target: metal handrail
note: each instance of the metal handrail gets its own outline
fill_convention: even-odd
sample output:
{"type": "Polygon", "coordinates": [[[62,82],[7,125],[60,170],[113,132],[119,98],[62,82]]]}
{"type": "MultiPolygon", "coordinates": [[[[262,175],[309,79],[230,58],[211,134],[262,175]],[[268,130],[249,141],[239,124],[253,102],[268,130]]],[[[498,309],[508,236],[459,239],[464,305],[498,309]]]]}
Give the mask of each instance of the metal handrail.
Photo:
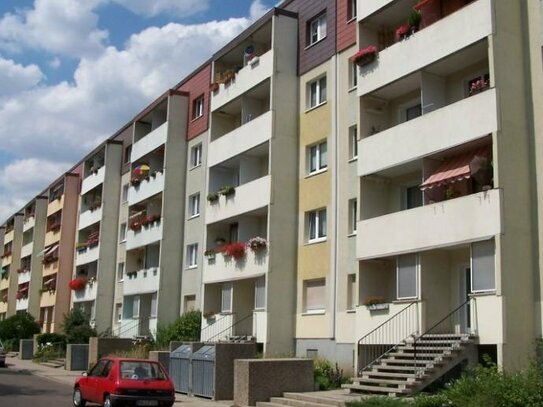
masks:
{"type": "Polygon", "coordinates": [[[220,337],[220,335],[227,331],[231,330],[237,325],[246,320],[254,314],[250,313],[249,314],[233,323],[233,324],[214,335],[209,338],[206,339],[206,342],[212,342],[214,338],[220,337]]]}
{"type": "Polygon", "coordinates": [[[358,369],[359,375],[366,369],[377,361],[382,358],[402,344],[405,339],[418,333],[419,326],[418,319],[418,301],[414,301],[364,336],[358,340],[358,350],[362,344],[369,346],[364,351],[364,366],[358,369]],[[385,340],[396,334],[403,332],[402,342],[394,344],[385,344],[385,340]],[[416,313],[414,326],[409,325],[413,325],[412,316],[407,312],[412,311],[412,307],[416,308],[415,313],[416,313]],[[371,343],[363,344],[376,336],[377,340],[371,343]]]}
{"type": "Polygon", "coordinates": [[[128,324],[124,326],[124,330],[123,328],[122,331],[120,327],[118,335],[119,337],[123,334],[130,331],[131,330],[136,327],[139,327],[143,319],[149,319],[149,317],[138,317],[138,318],[133,321],[133,322],[128,324]]]}
{"type": "MultiPolygon", "coordinates": [[[[471,332],[451,332],[451,324],[460,327],[461,325],[462,312],[466,309],[467,311],[467,306],[471,304],[472,299],[470,298],[450,312],[448,314],[433,325],[423,333],[414,339],[413,344],[413,348],[415,365],[414,365],[417,372],[423,371],[426,367],[418,367],[417,347],[422,348],[419,343],[422,340],[431,334],[436,333],[445,326],[447,326],[449,332],[442,332],[445,334],[450,333],[451,335],[460,334],[468,334],[471,332]]],[[[424,351],[430,354],[434,353],[437,357],[443,354],[443,350],[437,350],[427,349],[424,351]]]]}
{"type": "Polygon", "coordinates": [[[216,319],[214,323],[206,326],[207,327],[201,328],[200,335],[200,340],[203,336],[203,332],[204,333],[208,330],[210,330],[220,321],[228,317],[226,316],[228,315],[224,315],[217,319],[216,319]]]}

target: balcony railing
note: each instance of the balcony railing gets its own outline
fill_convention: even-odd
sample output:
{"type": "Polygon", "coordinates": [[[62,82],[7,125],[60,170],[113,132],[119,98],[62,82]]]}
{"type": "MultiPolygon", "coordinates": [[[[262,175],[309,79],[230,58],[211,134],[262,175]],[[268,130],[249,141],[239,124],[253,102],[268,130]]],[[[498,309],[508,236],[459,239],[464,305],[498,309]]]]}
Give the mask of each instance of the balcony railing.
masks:
{"type": "Polygon", "coordinates": [[[145,225],[141,225],[137,228],[129,223],[129,229],[127,233],[126,250],[130,250],[139,247],[145,246],[161,240],[162,238],[162,223],[160,217],[158,219],[148,223],[145,225]]]}
{"type": "Polygon", "coordinates": [[[95,171],[90,173],[82,182],[81,191],[80,195],[83,195],[104,182],[105,178],[105,166],[102,167],[95,171]]]}
{"type": "Polygon", "coordinates": [[[163,191],[164,187],[164,175],[163,170],[155,172],[147,177],[143,179],[139,180],[139,184],[130,186],[128,193],[128,201],[130,205],[140,202],[153,196],[163,191]]]}
{"type": "Polygon", "coordinates": [[[99,256],[100,248],[100,244],[96,244],[88,247],[83,250],[82,248],[77,250],[76,261],[77,266],[90,263],[98,260],[99,256]]]}
{"type": "Polygon", "coordinates": [[[93,301],[96,299],[97,289],[98,283],[95,278],[93,280],[89,279],[84,288],[80,290],[76,290],[72,292],[72,296],[73,302],[82,302],[93,301]]]}
{"type": "Polygon", "coordinates": [[[89,209],[81,213],[80,212],[78,230],[81,230],[101,221],[102,215],[102,208],[101,206],[93,210],[89,209]]]}
{"type": "Polygon", "coordinates": [[[34,243],[32,241],[22,246],[21,251],[21,258],[27,257],[28,256],[32,254],[33,250],[34,243]]]}
{"type": "Polygon", "coordinates": [[[157,292],[159,288],[160,275],[158,267],[150,267],[150,268],[138,270],[130,273],[126,273],[123,286],[123,295],[131,295],[148,293],[157,292]]]}
{"type": "Polygon", "coordinates": [[[136,161],[147,154],[155,150],[162,145],[166,143],[168,131],[168,123],[167,121],[146,135],[142,138],[133,144],[131,154],[131,163],[136,161]]]}
{"type": "Polygon", "coordinates": [[[213,255],[204,257],[204,262],[203,281],[207,283],[254,277],[262,275],[269,271],[269,257],[268,250],[265,248],[255,252],[247,247],[244,256],[238,259],[220,252],[213,255]]]}

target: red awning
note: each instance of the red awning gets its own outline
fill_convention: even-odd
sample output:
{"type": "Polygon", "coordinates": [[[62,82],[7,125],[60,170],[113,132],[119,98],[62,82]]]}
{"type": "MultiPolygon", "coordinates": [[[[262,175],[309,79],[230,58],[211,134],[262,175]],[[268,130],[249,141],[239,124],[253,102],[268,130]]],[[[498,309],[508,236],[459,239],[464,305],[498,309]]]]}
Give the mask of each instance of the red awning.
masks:
{"type": "Polygon", "coordinates": [[[466,179],[470,178],[472,174],[470,167],[470,163],[478,156],[488,157],[488,148],[487,146],[459,155],[451,157],[445,160],[430,177],[427,178],[420,186],[421,190],[429,189],[449,184],[466,179]]]}

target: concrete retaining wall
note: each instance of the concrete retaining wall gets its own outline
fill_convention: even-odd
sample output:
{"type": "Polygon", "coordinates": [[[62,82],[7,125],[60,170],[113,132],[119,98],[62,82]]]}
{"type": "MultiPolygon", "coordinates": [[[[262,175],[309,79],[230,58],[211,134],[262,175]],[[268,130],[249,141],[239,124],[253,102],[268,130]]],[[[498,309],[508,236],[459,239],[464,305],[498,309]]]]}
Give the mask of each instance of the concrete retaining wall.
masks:
{"type": "Polygon", "coordinates": [[[132,339],[128,338],[110,338],[92,337],[89,341],[89,366],[95,364],[101,357],[109,355],[117,351],[125,351],[130,350],[134,347],[132,339]]]}

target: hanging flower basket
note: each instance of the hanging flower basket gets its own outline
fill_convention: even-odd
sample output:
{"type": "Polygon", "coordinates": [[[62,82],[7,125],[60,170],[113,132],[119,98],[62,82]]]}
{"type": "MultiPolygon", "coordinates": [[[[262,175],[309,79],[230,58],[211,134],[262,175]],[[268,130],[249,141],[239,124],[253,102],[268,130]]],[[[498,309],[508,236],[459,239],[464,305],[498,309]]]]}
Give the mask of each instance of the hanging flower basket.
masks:
{"type": "Polygon", "coordinates": [[[247,242],[247,246],[255,253],[260,251],[266,248],[268,244],[267,240],[261,237],[255,237],[251,239],[247,242]]]}
{"type": "Polygon", "coordinates": [[[230,256],[234,258],[235,260],[239,260],[246,256],[246,245],[240,242],[235,242],[225,246],[224,249],[223,254],[226,256],[230,256]]]}
{"type": "Polygon", "coordinates": [[[70,289],[74,291],[76,291],[83,290],[85,287],[87,283],[87,279],[79,277],[70,281],[69,286],[70,289]]]}
{"type": "Polygon", "coordinates": [[[371,45],[367,47],[360,50],[350,58],[350,61],[357,64],[359,66],[364,66],[374,62],[378,55],[378,51],[377,46],[371,45]]]}
{"type": "Polygon", "coordinates": [[[231,195],[235,194],[235,187],[230,185],[228,185],[221,187],[218,191],[218,193],[226,197],[231,195]]]}

